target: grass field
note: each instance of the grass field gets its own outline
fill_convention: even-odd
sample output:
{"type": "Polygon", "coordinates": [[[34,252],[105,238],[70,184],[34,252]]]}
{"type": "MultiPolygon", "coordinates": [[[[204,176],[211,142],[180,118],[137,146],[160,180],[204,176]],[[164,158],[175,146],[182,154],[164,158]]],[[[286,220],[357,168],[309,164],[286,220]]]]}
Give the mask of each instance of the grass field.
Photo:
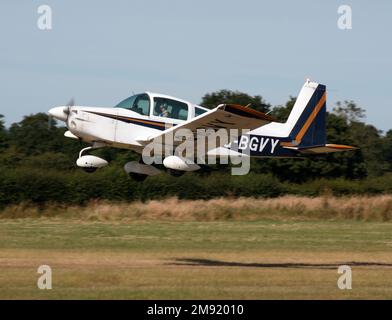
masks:
{"type": "Polygon", "coordinates": [[[371,298],[392,299],[392,222],[386,222],[349,219],[332,219],[324,220],[306,215],[288,219],[287,212],[275,218],[263,215],[250,221],[231,220],[197,221],[174,219],[99,219],[95,213],[88,219],[73,216],[63,217],[57,214],[51,216],[0,219],[0,299],[26,298],[35,299],[239,299],[334,299],[371,298]],[[43,264],[51,265],[53,275],[53,290],[39,290],[37,286],[37,267],[43,264]],[[352,290],[339,290],[337,286],[338,275],[337,268],[344,263],[352,266],[353,276],[352,290]]]}

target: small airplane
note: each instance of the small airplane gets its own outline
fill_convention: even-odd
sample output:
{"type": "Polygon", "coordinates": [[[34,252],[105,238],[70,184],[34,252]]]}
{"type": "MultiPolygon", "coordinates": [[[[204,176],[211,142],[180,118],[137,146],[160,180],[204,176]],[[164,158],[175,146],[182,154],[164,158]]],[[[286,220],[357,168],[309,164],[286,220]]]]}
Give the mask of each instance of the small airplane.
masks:
{"type": "MultiPolygon", "coordinates": [[[[170,145],[177,146],[181,143],[193,143],[196,138],[169,139],[185,129],[196,135],[201,129],[213,131],[244,131],[228,135],[235,138],[225,142],[215,137],[215,145],[203,147],[205,156],[220,156],[229,155],[262,158],[294,158],[356,149],[355,147],[335,144],[328,144],[326,140],[326,86],[306,79],[286,123],[276,122],[270,115],[257,111],[247,106],[232,104],[221,104],[212,110],[171,96],[148,92],[133,95],[111,108],[76,106],[59,106],[48,110],[51,116],[65,123],[68,129],[64,135],[69,138],[81,140],[92,145],[81,150],[76,164],[87,172],[92,172],[109,164],[106,160],[92,155],[82,155],[88,150],[106,147],[128,149],[142,155],[147,145],[153,142],[163,147],[170,145]]],[[[164,167],[172,176],[179,176],[188,171],[200,170],[202,166],[195,163],[196,155],[186,158],[174,153],[164,154],[162,150],[164,167]]],[[[160,174],[162,171],[158,165],[146,163],[141,156],[140,161],[132,161],[125,164],[124,169],[133,178],[138,181],[143,181],[146,177],[160,174]]]]}

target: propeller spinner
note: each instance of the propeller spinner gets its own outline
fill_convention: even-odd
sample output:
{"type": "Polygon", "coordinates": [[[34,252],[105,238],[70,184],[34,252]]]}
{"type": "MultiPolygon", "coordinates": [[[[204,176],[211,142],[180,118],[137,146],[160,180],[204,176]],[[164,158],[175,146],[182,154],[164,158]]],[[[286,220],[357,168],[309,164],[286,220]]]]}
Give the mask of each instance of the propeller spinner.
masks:
{"type": "Polygon", "coordinates": [[[65,106],[61,106],[55,107],[49,110],[48,112],[50,116],[58,120],[62,121],[67,122],[68,117],[70,112],[70,108],[75,105],[74,100],[75,99],[71,99],[69,103],[65,106]]]}

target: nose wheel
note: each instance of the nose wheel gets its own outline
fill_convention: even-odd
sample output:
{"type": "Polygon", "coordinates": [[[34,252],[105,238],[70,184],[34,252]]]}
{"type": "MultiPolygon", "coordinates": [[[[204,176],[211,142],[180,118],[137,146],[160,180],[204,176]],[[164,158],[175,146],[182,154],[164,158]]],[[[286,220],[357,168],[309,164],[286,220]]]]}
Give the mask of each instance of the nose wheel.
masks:
{"type": "Polygon", "coordinates": [[[87,173],[93,173],[99,168],[95,167],[84,167],[83,170],[87,173]]]}
{"type": "Polygon", "coordinates": [[[79,156],[79,157],[76,162],[77,166],[82,168],[85,172],[90,173],[94,173],[97,169],[105,166],[109,163],[105,160],[96,156],[91,155],[87,155],[83,156],[83,153],[88,150],[100,148],[102,148],[104,145],[97,143],[92,144],[94,145],[85,148],[80,151],[79,156]]]}
{"type": "Polygon", "coordinates": [[[167,169],[167,171],[171,176],[175,177],[179,177],[183,175],[184,175],[185,171],[183,171],[172,169],[168,168],[170,169],[167,169]]]}

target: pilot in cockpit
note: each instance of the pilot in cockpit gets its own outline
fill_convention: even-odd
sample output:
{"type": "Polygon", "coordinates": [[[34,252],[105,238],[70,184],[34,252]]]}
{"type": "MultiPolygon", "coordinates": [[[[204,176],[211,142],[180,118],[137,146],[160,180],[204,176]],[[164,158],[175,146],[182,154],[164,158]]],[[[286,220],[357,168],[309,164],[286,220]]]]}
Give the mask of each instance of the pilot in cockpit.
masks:
{"type": "Polygon", "coordinates": [[[159,115],[161,117],[169,117],[169,113],[167,109],[168,109],[167,106],[167,104],[166,103],[162,103],[159,108],[159,112],[160,110],[159,115]]]}

